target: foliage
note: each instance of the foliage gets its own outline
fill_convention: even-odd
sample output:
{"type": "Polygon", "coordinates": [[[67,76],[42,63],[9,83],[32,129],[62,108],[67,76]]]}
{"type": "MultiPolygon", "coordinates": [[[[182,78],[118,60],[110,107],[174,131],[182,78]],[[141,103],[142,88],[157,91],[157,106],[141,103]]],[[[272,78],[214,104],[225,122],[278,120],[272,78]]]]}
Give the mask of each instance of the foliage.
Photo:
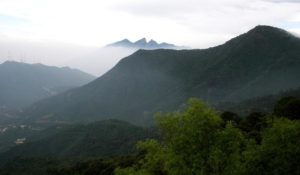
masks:
{"type": "MultiPolygon", "coordinates": [[[[220,117],[218,113],[201,102],[196,99],[191,99],[183,110],[165,114],[158,114],[156,118],[160,136],[160,140],[150,139],[138,142],[137,147],[139,151],[137,155],[112,158],[99,158],[91,156],[78,158],[72,157],[71,159],[59,157],[54,157],[50,158],[44,155],[39,157],[16,158],[5,164],[0,170],[0,174],[38,174],[65,175],[82,174],[87,175],[92,174],[109,175],[113,174],[120,175],[226,175],[281,175],[300,174],[300,121],[266,115],[256,112],[249,115],[238,122],[234,121],[235,117],[220,117]]],[[[130,130],[128,124],[117,121],[106,121],[100,128],[121,126],[127,128],[121,131],[130,130]]],[[[88,128],[97,127],[98,124],[90,124],[88,128]]],[[[76,127],[76,131],[85,130],[86,129],[76,127]]],[[[136,128],[131,131],[143,131],[136,128]]],[[[236,116],[229,112],[230,116],[236,116]]],[[[135,132],[125,132],[128,134],[135,132]]]]}
{"type": "Polygon", "coordinates": [[[244,132],[248,139],[249,138],[254,139],[257,143],[261,142],[261,133],[263,129],[267,127],[268,123],[267,124],[267,119],[266,115],[259,112],[253,112],[247,116],[239,123],[238,127],[244,132]]]}
{"type": "Polygon", "coordinates": [[[257,145],[245,151],[245,155],[246,165],[247,169],[246,174],[255,175],[281,175],[300,174],[300,168],[299,164],[300,160],[300,121],[291,121],[287,119],[281,119],[283,118],[275,120],[271,128],[266,129],[262,136],[263,139],[261,145],[257,145]]]}
{"type": "Polygon", "coordinates": [[[278,116],[282,116],[286,117],[290,119],[300,119],[300,101],[298,98],[291,96],[287,97],[285,97],[279,100],[275,106],[274,109],[274,114],[278,116]]]}
{"type": "Polygon", "coordinates": [[[136,166],[132,168],[122,169],[116,170],[116,174],[132,174],[133,172],[137,174],[170,174],[174,175],[189,174],[195,174],[199,175],[204,174],[238,174],[241,169],[240,162],[241,161],[240,154],[241,148],[244,144],[245,140],[241,132],[237,129],[233,127],[231,122],[228,123],[224,129],[222,126],[222,120],[213,110],[207,107],[202,103],[192,98],[189,102],[189,107],[181,112],[170,113],[165,115],[158,115],[157,120],[162,136],[162,142],[152,141],[143,142],[143,151],[147,151],[144,159],[136,166]]]}
{"type": "Polygon", "coordinates": [[[226,126],[226,124],[229,120],[230,121],[235,125],[237,125],[241,122],[242,118],[237,114],[230,111],[223,111],[225,112],[221,113],[220,117],[222,118],[223,122],[223,126],[226,126]]]}
{"type": "Polygon", "coordinates": [[[0,174],[3,175],[42,175],[40,174],[47,175],[114,175],[114,169],[118,167],[125,167],[131,165],[137,161],[137,156],[124,156],[122,157],[117,157],[102,159],[104,158],[92,158],[70,159],[62,159],[45,157],[39,158],[17,158],[10,162],[0,169],[0,174]]]}
{"type": "MultiPolygon", "coordinates": [[[[143,140],[149,138],[158,138],[155,130],[148,128],[144,128],[133,125],[126,122],[115,120],[105,120],[85,125],[77,125],[59,126],[65,128],[56,129],[56,127],[50,127],[50,128],[35,134],[35,137],[29,137],[24,144],[15,146],[9,150],[0,155],[0,165],[9,160],[19,157],[33,157],[37,158],[42,157],[75,158],[102,157],[119,156],[132,154],[135,153],[135,145],[139,140],[143,140]]],[[[6,137],[14,138],[16,134],[20,135],[20,132],[25,132],[25,130],[20,130],[19,128],[18,133],[13,133],[6,137]]],[[[0,144],[1,143],[1,136],[0,139],[0,144]]],[[[14,141],[6,139],[8,141],[14,141]]]]}
{"type": "Polygon", "coordinates": [[[226,102],[218,104],[216,108],[222,111],[232,111],[238,114],[239,115],[244,116],[248,115],[253,112],[271,113],[274,111],[274,107],[279,101],[288,97],[292,97],[295,98],[300,99],[300,88],[298,87],[299,88],[286,90],[275,94],[257,97],[253,98],[240,102],[226,102]]]}
{"type": "Polygon", "coordinates": [[[133,166],[125,168],[119,168],[115,170],[117,175],[125,175],[129,174],[138,175],[180,175],[184,174],[189,175],[232,175],[236,174],[241,175],[268,174],[300,174],[300,168],[298,165],[300,158],[300,121],[290,121],[289,119],[275,118],[257,113],[251,114],[238,125],[233,125],[233,121],[228,121],[225,127],[222,127],[223,120],[213,110],[197,100],[191,99],[187,108],[184,111],[158,115],[157,120],[162,137],[161,141],[150,140],[137,144],[144,156],[140,161],[133,166]],[[252,136],[253,132],[257,134],[255,137],[252,136]]]}

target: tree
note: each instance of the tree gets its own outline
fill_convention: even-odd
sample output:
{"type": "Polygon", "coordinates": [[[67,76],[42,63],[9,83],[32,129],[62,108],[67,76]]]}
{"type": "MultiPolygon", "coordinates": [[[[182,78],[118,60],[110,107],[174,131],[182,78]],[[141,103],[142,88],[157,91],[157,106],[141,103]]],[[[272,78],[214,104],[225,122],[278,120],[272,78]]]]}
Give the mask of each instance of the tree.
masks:
{"type": "Polygon", "coordinates": [[[251,139],[253,139],[257,142],[260,143],[261,141],[261,133],[263,129],[267,127],[268,123],[267,122],[267,117],[266,115],[259,112],[252,112],[245,118],[240,122],[239,127],[242,131],[244,131],[246,136],[251,139]]]}
{"type": "Polygon", "coordinates": [[[299,164],[300,160],[300,121],[293,121],[286,119],[282,118],[280,119],[276,119],[271,127],[265,130],[262,135],[262,141],[261,145],[253,145],[246,150],[244,154],[246,155],[245,160],[246,160],[245,167],[247,167],[245,174],[250,175],[283,175],[300,174],[300,168],[299,164]]]}
{"type": "Polygon", "coordinates": [[[223,112],[220,116],[222,119],[225,127],[226,125],[226,123],[230,121],[233,121],[231,122],[235,125],[237,125],[241,122],[242,118],[237,114],[229,111],[227,111],[223,112]]]}
{"type": "Polygon", "coordinates": [[[300,100],[294,97],[290,96],[288,97],[287,97],[280,99],[277,103],[274,108],[274,114],[277,116],[282,117],[286,117],[293,120],[298,119],[299,121],[300,117],[300,100]]]}
{"type": "Polygon", "coordinates": [[[300,174],[300,168],[299,164],[300,160],[300,121],[283,118],[276,118],[258,113],[253,113],[246,118],[243,122],[244,128],[240,126],[235,126],[231,120],[227,122],[225,128],[222,120],[213,109],[206,106],[201,102],[195,99],[189,100],[187,108],[184,111],[158,115],[157,119],[162,138],[160,141],[150,140],[138,143],[138,147],[144,156],[138,163],[131,167],[125,168],[119,168],[115,171],[117,175],[220,175],[277,175],[300,174]],[[259,137],[259,142],[257,137],[249,136],[254,130],[259,137]]]}
{"type": "Polygon", "coordinates": [[[133,167],[125,169],[120,169],[116,170],[116,174],[163,174],[180,175],[184,174],[193,175],[226,174],[238,174],[241,169],[240,164],[241,147],[244,143],[244,138],[240,131],[229,122],[226,127],[222,127],[222,121],[215,111],[208,107],[198,100],[194,99],[190,99],[188,102],[188,107],[181,112],[177,112],[165,114],[159,114],[157,117],[158,124],[162,137],[162,142],[156,142],[152,141],[142,142],[143,146],[147,151],[145,158],[142,159],[139,164],[133,167]]]}

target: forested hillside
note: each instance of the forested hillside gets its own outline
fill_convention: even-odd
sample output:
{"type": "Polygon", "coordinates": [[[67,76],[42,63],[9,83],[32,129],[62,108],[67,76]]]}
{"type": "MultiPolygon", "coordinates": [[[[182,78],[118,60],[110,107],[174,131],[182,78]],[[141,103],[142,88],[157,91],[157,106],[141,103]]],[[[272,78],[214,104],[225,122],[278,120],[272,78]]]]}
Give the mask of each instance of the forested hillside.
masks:
{"type": "Polygon", "coordinates": [[[41,174],[62,175],[69,175],[78,174],[89,175],[93,174],[108,175],[114,174],[119,175],[166,175],[183,174],[224,175],[228,174],[247,175],[261,174],[268,175],[278,174],[282,175],[299,174],[300,170],[298,165],[300,154],[299,142],[300,138],[300,99],[290,97],[284,98],[277,102],[271,115],[255,112],[242,119],[232,113],[221,114],[200,101],[196,99],[190,99],[185,107],[174,112],[157,114],[156,119],[159,133],[159,137],[150,137],[146,135],[139,137],[146,131],[119,121],[106,121],[95,124],[87,125],[81,129],[77,127],[66,130],[56,135],[56,141],[51,136],[48,144],[41,144],[43,140],[18,146],[10,151],[1,155],[1,159],[6,157],[0,168],[0,174],[13,174],[35,175],[41,174]],[[137,138],[142,138],[137,144],[138,152],[128,152],[127,148],[132,149],[132,144],[137,138]],[[118,153],[119,156],[107,157],[100,156],[103,149],[106,151],[105,155],[111,151],[118,153]],[[74,149],[70,148],[69,140],[75,139],[70,135],[75,136],[77,141],[73,141],[74,149]],[[68,154],[73,150],[76,154],[70,158],[68,154]],[[85,133],[83,138],[80,130],[91,131],[85,133]],[[63,137],[62,147],[57,147],[63,137]],[[85,140],[86,144],[79,144],[85,140]],[[126,156],[121,156],[124,152],[126,156]]]}
{"type": "MultiPolygon", "coordinates": [[[[128,155],[135,153],[135,145],[137,141],[149,138],[157,138],[158,135],[154,129],[147,129],[132,125],[126,122],[113,120],[108,120],[106,121],[101,121],[86,125],[64,125],[54,126],[38,132],[22,129],[19,132],[27,132],[27,134],[23,134],[23,137],[26,138],[25,144],[17,145],[6,151],[0,154],[0,160],[1,164],[19,157],[28,158],[49,158],[53,157],[62,158],[74,158],[104,157],[128,155]]],[[[6,140],[12,143],[15,140],[7,140],[11,137],[14,138],[12,134],[18,135],[22,135],[16,130],[14,134],[8,131],[5,133],[0,135],[0,141],[6,140]]],[[[2,146],[6,146],[4,142],[2,146]]]]}
{"type": "Polygon", "coordinates": [[[138,124],[145,125],[151,124],[153,112],[162,111],[171,111],[181,106],[189,97],[197,97],[209,104],[215,105],[224,102],[235,102],[276,93],[300,87],[300,39],[281,29],[268,26],[258,26],[253,29],[219,46],[202,50],[140,50],[130,56],[123,59],[112,69],[107,73],[94,81],[80,88],[72,90],[48,99],[39,102],[26,109],[22,116],[32,121],[44,121],[48,122],[61,121],[67,121],[88,122],[111,118],[123,120],[138,124]]]}

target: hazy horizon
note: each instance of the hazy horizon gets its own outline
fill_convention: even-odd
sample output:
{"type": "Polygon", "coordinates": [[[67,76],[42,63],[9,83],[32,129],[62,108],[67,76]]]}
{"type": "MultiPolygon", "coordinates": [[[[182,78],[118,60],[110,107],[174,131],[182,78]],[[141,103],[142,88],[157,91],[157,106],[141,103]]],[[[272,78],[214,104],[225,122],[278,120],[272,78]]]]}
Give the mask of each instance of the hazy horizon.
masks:
{"type": "Polygon", "coordinates": [[[300,32],[300,1],[296,0],[214,0],[208,1],[198,0],[176,1],[167,0],[163,1],[117,0],[106,1],[88,0],[29,0],[25,1],[17,0],[0,0],[0,62],[11,60],[33,63],[39,63],[56,66],[67,66],[79,69],[97,76],[101,75],[108,70],[122,58],[132,53],[135,50],[127,51],[104,51],[100,53],[105,45],[127,38],[133,42],[141,38],[153,39],[160,43],[165,42],[181,46],[187,46],[193,48],[207,48],[222,44],[226,41],[245,32],[258,25],[270,25],[284,29],[299,36],[300,32]]]}
{"type": "Polygon", "coordinates": [[[270,25],[300,34],[300,1],[296,0],[255,0],[251,1],[245,0],[214,0],[208,1],[198,0],[176,1],[167,0],[163,1],[117,0],[106,1],[88,0],[29,0],[25,1],[17,0],[0,0],[0,34],[1,38],[25,39],[30,41],[67,43],[85,46],[101,47],[109,43],[126,38],[133,40],[137,40],[144,37],[157,40],[159,42],[167,42],[179,45],[187,45],[194,48],[199,48],[210,47],[221,43],[257,25],[270,25]]]}
{"type": "Polygon", "coordinates": [[[300,0],[120,0],[0,0],[0,175],[63,175],[70,174],[93,175],[97,174],[106,175],[196,175],[200,174],[215,175],[227,174],[238,175],[274,175],[300,175],[300,0]]]}

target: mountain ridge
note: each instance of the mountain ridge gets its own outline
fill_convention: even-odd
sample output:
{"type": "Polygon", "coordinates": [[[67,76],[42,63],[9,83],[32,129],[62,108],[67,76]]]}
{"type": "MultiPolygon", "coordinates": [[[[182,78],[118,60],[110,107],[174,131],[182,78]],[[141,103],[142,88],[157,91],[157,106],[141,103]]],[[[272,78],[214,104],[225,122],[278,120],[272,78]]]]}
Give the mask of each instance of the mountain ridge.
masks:
{"type": "Polygon", "coordinates": [[[18,108],[26,106],[43,98],[45,98],[70,88],[83,85],[94,79],[93,76],[76,69],[72,69],[68,67],[59,68],[54,66],[48,66],[41,64],[31,64],[13,61],[6,61],[0,65],[0,106],[3,107],[14,108],[18,108]]]}
{"type": "Polygon", "coordinates": [[[25,111],[24,116],[31,116],[32,120],[39,121],[49,115],[53,118],[47,118],[48,122],[56,120],[79,121],[92,121],[111,118],[119,119],[139,124],[150,123],[153,113],[160,111],[168,111],[173,110],[184,103],[189,97],[197,97],[210,104],[216,104],[225,101],[239,101],[275,93],[286,90],[300,87],[300,61],[298,55],[300,55],[300,39],[295,37],[280,29],[267,26],[258,26],[248,32],[236,37],[221,45],[207,49],[185,50],[170,50],[166,49],[150,50],[139,50],[133,54],[123,59],[111,70],[94,81],[82,87],[37,103],[25,111]]]}
{"type": "Polygon", "coordinates": [[[177,46],[173,44],[167,43],[165,42],[159,43],[152,39],[148,42],[147,42],[146,38],[142,38],[134,42],[129,41],[131,40],[125,39],[121,40],[107,45],[106,47],[123,47],[127,48],[144,49],[150,50],[155,49],[182,49],[186,47],[177,46]]]}

